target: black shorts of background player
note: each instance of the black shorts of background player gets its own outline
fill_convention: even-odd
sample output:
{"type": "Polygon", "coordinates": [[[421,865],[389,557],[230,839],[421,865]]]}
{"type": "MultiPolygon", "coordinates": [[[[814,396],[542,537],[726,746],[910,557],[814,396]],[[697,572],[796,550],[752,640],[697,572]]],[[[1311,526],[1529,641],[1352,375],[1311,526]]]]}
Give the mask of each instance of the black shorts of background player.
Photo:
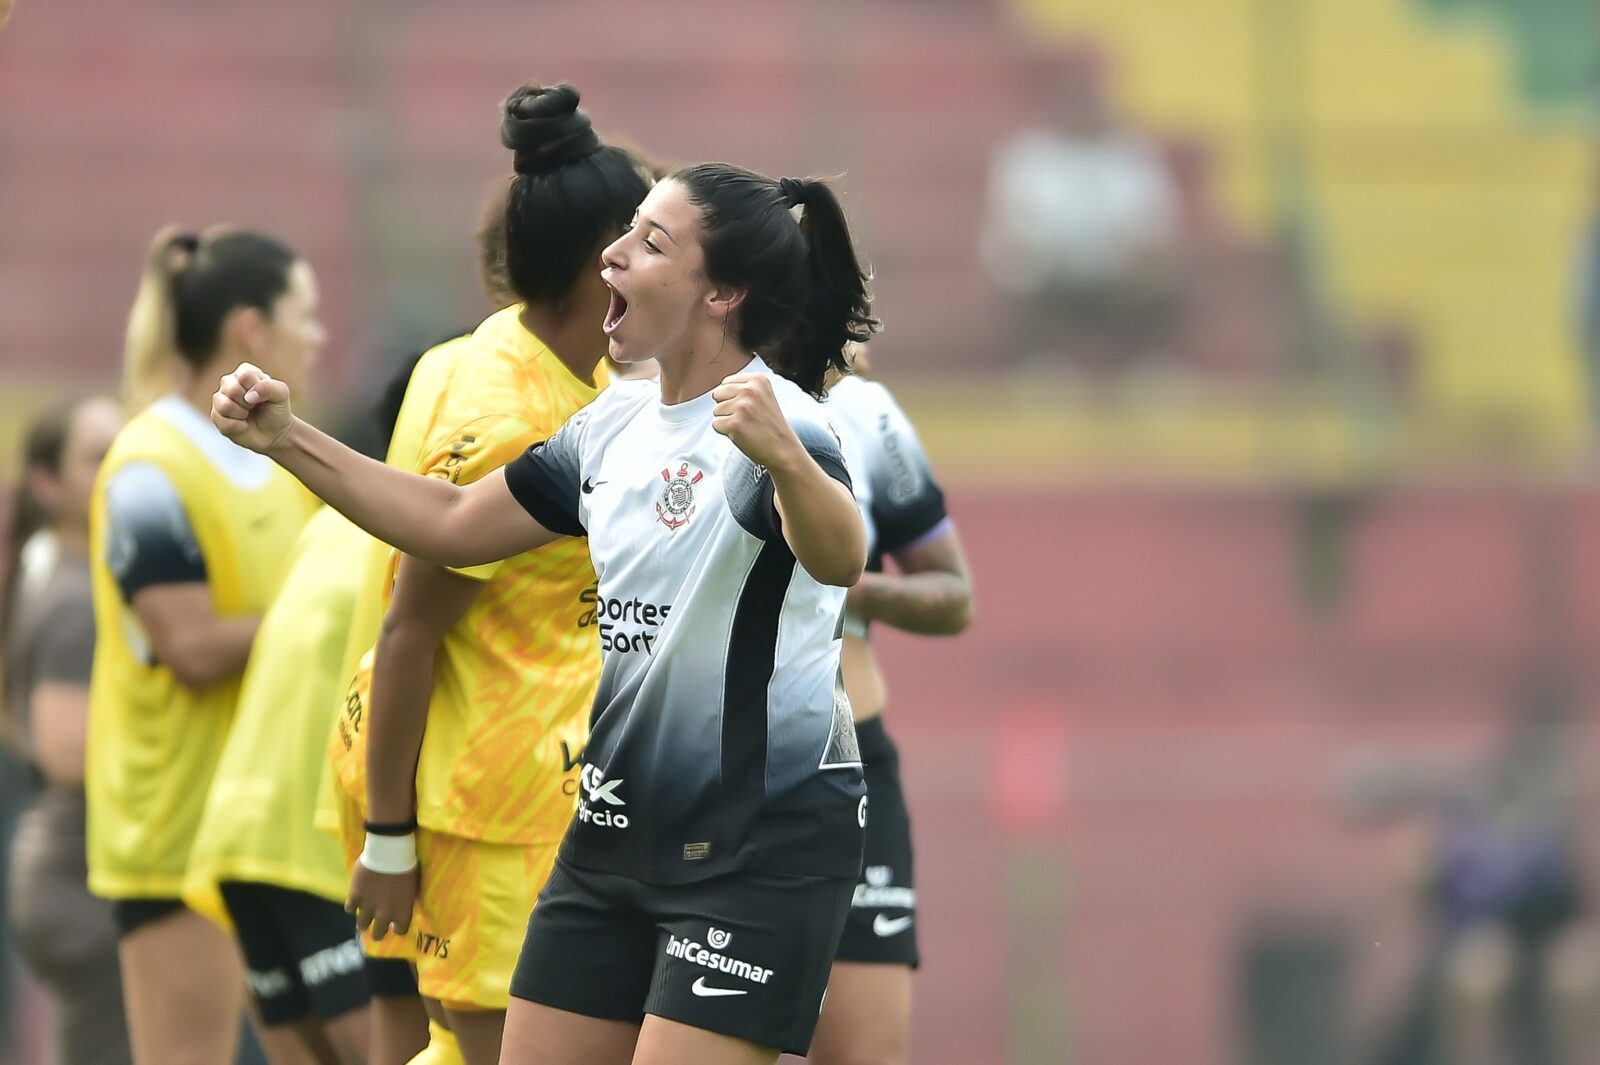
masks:
{"type": "Polygon", "coordinates": [[[854,713],[872,812],[866,827],[864,873],[857,884],[810,1056],[815,1065],[867,1062],[894,1065],[909,1061],[913,971],[919,964],[917,898],[911,823],[901,782],[899,753],[884,724],[889,689],[868,638],[873,621],[922,635],[954,635],[964,629],[972,616],[972,588],[964,551],[924,450],[912,424],[884,385],[863,375],[870,369],[864,346],[854,356],[854,372],[840,377],[830,386],[828,403],[843,439],[856,495],[866,521],[870,546],[867,573],[848,593],[842,656],[842,676],[854,713]]]}

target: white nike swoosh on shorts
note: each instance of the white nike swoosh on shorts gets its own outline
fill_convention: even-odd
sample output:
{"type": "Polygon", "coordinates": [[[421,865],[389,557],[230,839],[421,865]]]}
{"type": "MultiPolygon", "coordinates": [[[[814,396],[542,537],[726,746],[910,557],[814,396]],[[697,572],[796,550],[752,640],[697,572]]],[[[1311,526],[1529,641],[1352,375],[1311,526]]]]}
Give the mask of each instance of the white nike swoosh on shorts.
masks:
{"type": "Polygon", "coordinates": [[[696,979],[691,988],[694,995],[701,997],[713,997],[738,996],[747,994],[747,990],[712,987],[705,984],[705,980],[703,976],[696,979]]]}
{"type": "Polygon", "coordinates": [[[895,918],[890,918],[884,914],[880,913],[875,916],[873,923],[873,932],[880,937],[888,937],[899,934],[909,928],[914,922],[914,915],[905,915],[895,918]]]}

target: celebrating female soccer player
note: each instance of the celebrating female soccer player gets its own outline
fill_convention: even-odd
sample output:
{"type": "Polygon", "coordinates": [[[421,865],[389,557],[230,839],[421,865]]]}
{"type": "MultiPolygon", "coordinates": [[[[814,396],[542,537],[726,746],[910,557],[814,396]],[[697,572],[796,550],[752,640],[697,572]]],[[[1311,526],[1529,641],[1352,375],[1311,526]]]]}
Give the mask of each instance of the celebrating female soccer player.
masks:
{"type": "MultiPolygon", "coordinates": [[[[371,927],[380,953],[390,928],[410,939],[420,992],[444,1008],[449,1030],[433,1026],[431,1062],[465,1059],[470,1065],[495,1065],[519,941],[576,804],[577,769],[601,665],[591,592],[596,578],[584,544],[570,540],[489,565],[452,570],[412,558],[395,558],[391,595],[377,647],[355,678],[333,747],[346,795],[363,809],[344,820],[359,829],[346,845],[360,852],[348,894],[360,925],[371,927]],[[416,855],[396,864],[383,861],[384,848],[416,831],[416,855]]],[[[644,170],[625,150],[601,144],[572,86],[519,88],[503,105],[502,142],[513,152],[515,175],[504,191],[500,239],[480,238],[486,279],[502,275],[517,303],[491,316],[456,349],[408,454],[395,456],[407,469],[457,485],[478,481],[553,432],[606,386],[606,338],[600,327],[611,296],[592,266],[601,249],[621,234],[649,187],[644,170]],[[503,254],[503,270],[489,263],[494,248],[503,254]]]]}
{"type": "MultiPolygon", "coordinates": [[[[808,1047],[860,865],[866,798],[849,706],[837,684],[844,592],[866,565],[865,532],[834,433],[817,401],[828,368],[843,368],[845,342],[865,339],[874,323],[842,210],[828,186],[808,179],[775,181],[723,164],[684,168],[651,190],[629,231],[601,256],[612,297],[604,325],[617,360],[658,359],[660,379],[620,383],[511,465],[468,488],[403,474],[359,457],[291,416],[288,386],[250,365],[222,378],[212,417],[228,436],[272,456],[375,535],[443,565],[472,565],[584,534],[600,578],[596,602],[605,662],[582,769],[579,811],[531,920],[513,983],[502,1061],[757,1063],[808,1047]]],[[[403,842],[385,860],[407,861],[403,842]]]]}
{"type": "Polygon", "coordinates": [[[284,245],[262,234],[217,228],[200,236],[169,231],[156,237],[129,324],[127,370],[130,398],[153,401],[126,425],[107,454],[91,509],[91,561],[97,634],[87,758],[89,887],[113,901],[130,1032],[138,1065],[215,1065],[232,1057],[245,985],[236,949],[226,934],[179,901],[185,869],[209,785],[234,715],[239,683],[259,622],[312,501],[272,463],[222,437],[204,415],[215,374],[244,357],[259,361],[285,380],[296,380],[324,342],[312,269],[284,245]]]}
{"type": "Polygon", "coordinates": [[[916,634],[954,634],[966,627],[972,612],[971,588],[965,556],[914,428],[886,388],[859,375],[867,368],[865,348],[853,358],[855,372],[840,378],[829,390],[828,405],[844,437],[857,495],[866,517],[871,550],[868,571],[848,594],[842,662],[845,687],[853,708],[872,812],[865,834],[864,875],[857,885],[810,1057],[815,1065],[861,1062],[891,1065],[908,1061],[912,995],[912,971],[918,963],[912,840],[896,749],[882,722],[888,689],[867,638],[869,622],[879,621],[916,634]],[[884,572],[884,557],[892,558],[898,572],[884,572]]]}
{"type": "Polygon", "coordinates": [[[88,721],[88,690],[95,635],[88,555],[88,521],[91,492],[97,470],[123,420],[114,401],[96,397],[60,407],[44,415],[24,436],[24,465],[12,511],[10,559],[0,597],[0,647],[4,647],[6,725],[45,786],[20,819],[13,844],[7,914],[24,962],[56,1001],[59,1059],[65,1065],[123,1065],[131,1056],[116,955],[117,939],[108,904],[90,895],[85,882],[84,739],[88,721]]]}

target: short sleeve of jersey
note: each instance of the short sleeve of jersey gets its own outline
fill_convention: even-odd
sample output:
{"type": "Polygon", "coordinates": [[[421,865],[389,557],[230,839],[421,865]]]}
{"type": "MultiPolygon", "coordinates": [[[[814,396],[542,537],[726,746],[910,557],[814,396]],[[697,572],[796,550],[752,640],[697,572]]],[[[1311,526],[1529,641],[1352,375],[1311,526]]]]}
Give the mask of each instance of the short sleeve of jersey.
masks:
{"type": "Polygon", "coordinates": [[[33,682],[38,683],[52,682],[87,685],[90,680],[94,651],[95,633],[92,601],[75,597],[61,599],[41,619],[36,643],[33,682]]]}
{"type": "MultiPolygon", "coordinates": [[[[782,540],[781,521],[777,512],[774,485],[767,469],[750,464],[755,471],[746,488],[733,487],[729,488],[729,501],[735,518],[746,531],[769,542],[782,540]]],[[[837,432],[825,418],[790,417],[790,423],[800,441],[814,461],[831,477],[850,489],[852,480],[845,460],[843,446],[837,432]]]]}
{"type": "Polygon", "coordinates": [[[580,515],[579,505],[582,431],[590,408],[583,408],[548,439],[533,445],[506,466],[507,485],[514,498],[536,521],[553,532],[573,536],[588,535],[580,515]]]}
{"type": "Polygon", "coordinates": [[[869,438],[862,443],[870,467],[865,475],[871,478],[871,512],[877,535],[877,552],[891,555],[931,536],[949,520],[943,492],[935,480],[924,449],[908,417],[884,388],[869,438]]]}
{"type": "MultiPolygon", "coordinates": [[[[448,432],[431,434],[426,449],[420,457],[416,472],[460,485],[469,484],[506,465],[520,454],[532,430],[526,421],[510,415],[484,415],[448,432]]],[[[492,578],[503,562],[494,562],[480,566],[451,570],[461,575],[482,581],[492,578]]]]}
{"type": "Polygon", "coordinates": [[[162,584],[203,583],[207,580],[206,565],[198,541],[174,484],[160,468],[150,463],[131,463],[113,475],[106,489],[106,562],[127,602],[145,588],[162,584]]]}

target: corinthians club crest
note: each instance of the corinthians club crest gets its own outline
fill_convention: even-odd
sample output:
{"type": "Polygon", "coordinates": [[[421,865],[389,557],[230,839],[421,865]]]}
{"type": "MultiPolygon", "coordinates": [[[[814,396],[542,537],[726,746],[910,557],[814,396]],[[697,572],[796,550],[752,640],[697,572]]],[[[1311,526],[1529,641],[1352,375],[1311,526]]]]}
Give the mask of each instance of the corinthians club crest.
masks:
{"type": "Polygon", "coordinates": [[[687,462],[682,462],[675,474],[670,467],[663,469],[661,476],[665,483],[660,500],[656,503],[656,510],[659,520],[670,529],[675,530],[687,524],[695,509],[694,487],[705,475],[700,471],[691,471],[687,462]]]}

